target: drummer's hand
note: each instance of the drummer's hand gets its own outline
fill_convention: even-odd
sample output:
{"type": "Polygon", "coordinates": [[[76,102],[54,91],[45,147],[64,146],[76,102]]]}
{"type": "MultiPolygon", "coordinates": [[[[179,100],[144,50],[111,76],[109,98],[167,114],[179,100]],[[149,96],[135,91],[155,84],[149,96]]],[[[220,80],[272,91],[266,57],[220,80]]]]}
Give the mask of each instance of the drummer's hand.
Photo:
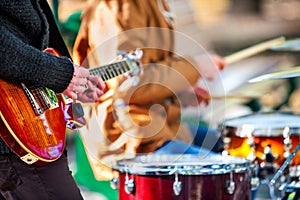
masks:
{"type": "Polygon", "coordinates": [[[198,105],[202,104],[203,102],[205,106],[208,106],[210,101],[210,95],[209,91],[199,86],[195,86],[194,85],[193,90],[196,96],[198,101],[198,105]]]}
{"type": "Polygon", "coordinates": [[[91,76],[89,72],[86,68],[82,67],[80,67],[74,64],[74,74],[72,79],[69,85],[65,91],[62,93],[71,98],[74,100],[79,100],[83,102],[93,102],[97,101],[100,96],[104,94],[105,85],[104,81],[100,78],[99,77],[91,76]]]}
{"type": "Polygon", "coordinates": [[[197,85],[183,92],[178,95],[180,99],[181,104],[185,107],[188,106],[198,106],[202,104],[203,104],[206,106],[208,106],[210,101],[210,93],[205,89],[197,85]]]}
{"type": "Polygon", "coordinates": [[[195,56],[194,58],[198,67],[201,76],[211,81],[215,79],[217,76],[220,70],[222,70],[226,67],[226,63],[224,58],[218,55],[214,55],[216,54],[208,56],[209,55],[203,55],[195,56]]]}

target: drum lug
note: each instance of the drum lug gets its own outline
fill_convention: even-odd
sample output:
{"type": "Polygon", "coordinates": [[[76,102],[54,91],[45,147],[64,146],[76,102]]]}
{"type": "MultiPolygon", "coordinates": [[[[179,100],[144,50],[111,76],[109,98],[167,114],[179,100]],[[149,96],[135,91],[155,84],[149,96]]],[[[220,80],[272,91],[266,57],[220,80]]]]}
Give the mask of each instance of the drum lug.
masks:
{"type": "Polygon", "coordinates": [[[255,144],[255,140],[252,134],[253,130],[251,128],[251,133],[250,131],[247,135],[248,137],[247,142],[251,151],[247,157],[247,159],[251,161],[252,162],[256,159],[255,148],[256,148],[255,144]]]}
{"type": "Polygon", "coordinates": [[[290,155],[290,151],[292,147],[292,141],[290,135],[290,129],[289,127],[285,127],[283,131],[283,135],[284,139],[283,141],[284,145],[284,151],[285,149],[284,155],[285,160],[290,155]]]}
{"type": "Polygon", "coordinates": [[[230,172],[230,180],[228,180],[227,179],[225,188],[227,193],[229,194],[233,194],[235,189],[235,184],[233,180],[233,172],[230,172]]]}
{"type": "Polygon", "coordinates": [[[135,190],[135,185],[134,180],[130,179],[130,180],[125,181],[125,190],[127,194],[133,194],[135,190]]]}
{"type": "Polygon", "coordinates": [[[181,194],[182,188],[182,182],[178,181],[180,182],[174,182],[173,186],[173,190],[175,195],[178,196],[181,194]]]}
{"type": "Polygon", "coordinates": [[[233,181],[229,180],[227,181],[226,182],[226,192],[229,194],[233,194],[235,189],[235,183],[233,181]]]}
{"type": "Polygon", "coordinates": [[[173,184],[173,190],[175,195],[178,196],[181,194],[182,188],[182,182],[180,181],[178,181],[178,174],[176,171],[175,176],[175,182],[173,184]]]}
{"type": "Polygon", "coordinates": [[[126,193],[129,194],[133,194],[135,191],[135,185],[134,180],[130,179],[129,180],[129,176],[127,172],[126,174],[125,180],[125,184],[124,188],[126,193]]]}
{"type": "Polygon", "coordinates": [[[250,165],[251,173],[250,186],[251,184],[251,190],[257,190],[257,188],[258,188],[260,184],[260,180],[258,176],[259,169],[258,162],[256,161],[250,165]]]}
{"type": "Polygon", "coordinates": [[[114,177],[114,179],[113,177],[110,183],[111,188],[114,189],[118,189],[119,185],[119,179],[114,177]]]}

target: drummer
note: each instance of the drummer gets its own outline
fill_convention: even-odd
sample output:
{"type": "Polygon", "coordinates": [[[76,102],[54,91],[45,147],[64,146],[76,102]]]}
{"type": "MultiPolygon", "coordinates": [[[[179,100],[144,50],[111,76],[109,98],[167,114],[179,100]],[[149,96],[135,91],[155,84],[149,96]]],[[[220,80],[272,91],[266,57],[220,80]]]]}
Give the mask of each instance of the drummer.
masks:
{"type": "Polygon", "coordinates": [[[201,55],[193,57],[181,57],[174,52],[174,33],[173,16],[164,0],[154,1],[143,0],[121,1],[107,1],[91,0],[83,13],[81,26],[75,43],[73,53],[74,61],[87,67],[91,68],[111,62],[115,57],[115,52],[122,50],[126,52],[143,47],[143,56],[141,60],[143,70],[142,76],[138,77],[139,81],[138,85],[132,85],[125,95],[118,93],[120,86],[127,80],[122,77],[106,82],[110,90],[95,104],[85,104],[84,107],[87,121],[87,125],[80,131],[92,169],[97,179],[101,180],[113,178],[110,166],[120,159],[131,158],[138,155],[151,153],[170,154],[179,154],[183,153],[204,155],[223,150],[218,131],[205,127],[189,127],[180,122],[181,112],[184,106],[194,105],[196,110],[200,106],[209,104],[209,93],[206,89],[199,87],[196,83],[201,76],[213,81],[218,72],[225,68],[225,61],[219,56],[215,55],[208,57],[201,55]],[[210,142],[205,149],[201,146],[204,140],[210,142]],[[123,110],[115,107],[113,103],[121,103],[116,106],[124,105],[123,110]],[[141,29],[148,26],[160,28],[161,29],[141,29]],[[185,101],[188,96],[195,100],[192,102],[185,101]]]}

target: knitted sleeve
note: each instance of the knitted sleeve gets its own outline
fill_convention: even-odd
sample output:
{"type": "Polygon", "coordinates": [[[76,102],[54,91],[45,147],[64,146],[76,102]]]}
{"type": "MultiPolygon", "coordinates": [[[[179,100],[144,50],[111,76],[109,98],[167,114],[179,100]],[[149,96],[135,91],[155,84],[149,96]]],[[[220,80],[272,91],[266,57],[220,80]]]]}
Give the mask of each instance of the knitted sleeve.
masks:
{"type": "Polygon", "coordinates": [[[74,69],[73,65],[69,59],[65,57],[58,57],[41,51],[25,43],[15,36],[2,26],[0,26],[0,56],[0,78],[5,80],[14,82],[16,83],[21,82],[28,86],[47,87],[53,90],[58,93],[62,92],[66,89],[70,82],[72,78],[74,69]]]}

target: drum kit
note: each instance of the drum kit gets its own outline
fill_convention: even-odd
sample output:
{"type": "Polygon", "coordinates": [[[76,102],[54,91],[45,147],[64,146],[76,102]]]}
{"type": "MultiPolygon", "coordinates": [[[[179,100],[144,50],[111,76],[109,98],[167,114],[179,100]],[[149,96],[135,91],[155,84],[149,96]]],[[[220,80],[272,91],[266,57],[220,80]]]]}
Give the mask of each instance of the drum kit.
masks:
{"type": "MultiPolygon", "coordinates": [[[[251,162],[258,169],[252,178],[260,181],[268,185],[271,199],[282,199],[289,183],[292,185],[299,183],[300,167],[300,152],[298,152],[300,145],[300,116],[287,113],[271,113],[260,113],[252,114],[232,119],[226,119],[222,126],[222,130],[224,143],[224,154],[245,158],[251,162]]],[[[298,195],[299,191],[294,188],[298,195]]]]}
{"type": "MultiPolygon", "coordinates": [[[[112,180],[112,187],[119,190],[119,199],[127,200],[160,200],[164,199],[177,200],[190,200],[207,199],[222,200],[233,199],[246,200],[255,199],[255,193],[263,182],[267,184],[271,199],[300,199],[300,116],[289,113],[279,113],[269,112],[267,113],[257,113],[224,120],[220,126],[224,144],[224,151],[219,155],[201,157],[200,155],[144,155],[131,159],[121,160],[112,168],[118,172],[118,177],[112,180]]],[[[281,37],[249,48],[225,58],[228,64],[271,48],[274,51],[300,51],[300,40],[287,41],[281,37]]],[[[274,79],[290,78],[300,76],[300,67],[295,67],[291,69],[263,75],[250,80],[249,82],[259,82],[274,79]]]]}

